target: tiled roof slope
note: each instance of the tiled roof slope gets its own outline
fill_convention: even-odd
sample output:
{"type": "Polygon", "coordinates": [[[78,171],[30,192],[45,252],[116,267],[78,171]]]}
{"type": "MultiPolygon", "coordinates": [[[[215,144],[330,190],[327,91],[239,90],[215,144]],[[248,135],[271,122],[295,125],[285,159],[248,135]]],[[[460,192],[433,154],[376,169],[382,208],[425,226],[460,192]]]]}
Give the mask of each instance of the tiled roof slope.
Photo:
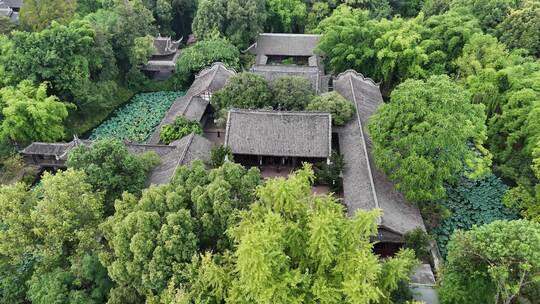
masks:
{"type": "Polygon", "coordinates": [[[344,173],[344,195],[349,214],[353,214],[359,209],[369,210],[375,208],[383,209],[383,214],[380,220],[380,225],[389,230],[402,234],[419,227],[424,228],[423,220],[417,207],[406,201],[402,194],[397,191],[393,183],[381,172],[374,165],[372,159],[372,145],[367,132],[367,124],[371,116],[383,101],[378,85],[372,80],[354,71],[346,71],[338,76],[334,81],[334,90],[355,104],[357,111],[356,118],[343,127],[339,135],[341,152],[344,156],[347,167],[344,173]]]}

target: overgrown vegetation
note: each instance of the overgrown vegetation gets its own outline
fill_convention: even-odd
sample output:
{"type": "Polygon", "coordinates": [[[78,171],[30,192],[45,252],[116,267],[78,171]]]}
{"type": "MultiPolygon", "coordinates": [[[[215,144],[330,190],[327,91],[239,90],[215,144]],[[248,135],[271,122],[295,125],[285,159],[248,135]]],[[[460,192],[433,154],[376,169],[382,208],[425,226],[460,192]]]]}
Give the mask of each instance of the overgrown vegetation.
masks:
{"type": "Polygon", "coordinates": [[[203,130],[201,125],[199,122],[190,120],[182,116],[178,116],[173,123],[162,126],[160,133],[160,141],[165,144],[169,144],[174,141],[182,138],[192,133],[203,135],[203,130]]]}

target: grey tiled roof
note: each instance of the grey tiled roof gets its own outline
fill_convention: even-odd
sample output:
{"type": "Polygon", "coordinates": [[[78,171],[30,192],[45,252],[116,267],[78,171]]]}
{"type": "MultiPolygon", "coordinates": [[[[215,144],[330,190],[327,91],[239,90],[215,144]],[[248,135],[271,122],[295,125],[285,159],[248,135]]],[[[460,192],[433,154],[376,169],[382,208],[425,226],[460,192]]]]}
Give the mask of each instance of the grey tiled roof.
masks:
{"type": "Polygon", "coordinates": [[[22,7],[23,1],[21,0],[0,0],[0,4],[2,2],[7,6],[16,9],[20,9],[22,7]]]}
{"type": "Polygon", "coordinates": [[[300,56],[311,56],[315,55],[314,51],[320,39],[321,35],[299,34],[290,34],[268,33],[262,33],[258,35],[256,42],[249,50],[254,53],[260,55],[277,55],[300,56]]]}
{"type": "Polygon", "coordinates": [[[234,109],[229,111],[226,129],[225,145],[229,146],[234,154],[252,155],[327,158],[331,155],[331,117],[330,113],[305,112],[255,111],[234,109]]]}
{"type": "Polygon", "coordinates": [[[162,56],[163,55],[171,55],[177,52],[181,41],[182,40],[174,41],[169,37],[157,37],[155,38],[154,39],[154,46],[155,48],[154,55],[162,56]]]}
{"type": "Polygon", "coordinates": [[[225,84],[228,79],[237,73],[233,70],[228,68],[222,63],[217,62],[210,67],[201,71],[196,77],[193,83],[184,96],[177,98],[165,116],[148,141],[149,144],[157,144],[160,140],[160,130],[163,125],[172,123],[178,116],[182,115],[189,119],[196,121],[200,121],[209,103],[209,102],[199,97],[202,94],[206,92],[214,92],[224,87],[225,84]]]}
{"type": "Polygon", "coordinates": [[[339,134],[341,152],[344,156],[347,167],[343,175],[344,198],[349,214],[353,214],[359,209],[369,210],[375,208],[383,209],[383,214],[380,220],[380,225],[388,230],[403,234],[418,227],[424,227],[423,221],[417,207],[407,202],[401,193],[396,190],[394,184],[381,172],[373,165],[371,152],[372,145],[368,135],[367,124],[369,119],[383,101],[378,85],[372,80],[354,71],[348,71],[339,75],[333,82],[334,88],[340,94],[354,103],[357,109],[357,117],[342,128],[339,134]]]}
{"type": "MultiPolygon", "coordinates": [[[[196,134],[191,134],[179,140],[174,142],[169,145],[153,145],[145,144],[125,143],[127,150],[133,154],[141,154],[152,151],[156,153],[160,158],[161,162],[158,166],[152,169],[147,180],[147,184],[163,184],[169,182],[174,175],[178,166],[190,164],[192,161],[197,160],[210,161],[210,152],[213,145],[210,141],[196,134]]],[[[31,144],[20,152],[21,154],[30,156],[35,155],[51,156],[61,161],[66,161],[69,153],[73,148],[79,145],[91,145],[91,141],[76,139],[68,143],[44,143],[36,142],[31,144]]]]}
{"type": "Polygon", "coordinates": [[[196,160],[210,161],[210,152],[213,145],[210,141],[198,135],[192,133],[175,142],[171,143],[170,147],[172,147],[170,152],[161,156],[161,163],[151,171],[146,184],[152,184],[156,185],[168,183],[174,175],[178,167],[182,165],[187,165],[196,160]]]}

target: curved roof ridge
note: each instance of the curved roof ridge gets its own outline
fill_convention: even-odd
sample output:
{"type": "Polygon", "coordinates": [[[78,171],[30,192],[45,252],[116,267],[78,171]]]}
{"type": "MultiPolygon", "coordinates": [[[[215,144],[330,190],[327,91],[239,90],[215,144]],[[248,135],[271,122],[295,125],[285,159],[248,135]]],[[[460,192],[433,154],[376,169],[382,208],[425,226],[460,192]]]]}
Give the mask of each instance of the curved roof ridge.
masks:
{"type": "Polygon", "coordinates": [[[348,75],[350,75],[364,82],[366,82],[370,83],[378,88],[380,85],[380,81],[379,83],[375,82],[372,78],[366,77],[361,73],[357,72],[358,71],[351,69],[349,69],[341,73],[339,73],[336,77],[336,79],[339,79],[348,75]]]}
{"type": "Polygon", "coordinates": [[[238,72],[233,68],[226,67],[228,66],[222,62],[216,61],[218,62],[215,62],[210,66],[200,71],[195,77],[195,79],[200,78],[212,71],[222,68],[227,72],[234,75],[235,74],[238,72]]]}
{"type": "Polygon", "coordinates": [[[266,114],[281,115],[301,115],[305,116],[320,115],[331,115],[331,113],[330,112],[318,111],[284,111],[265,109],[249,109],[235,108],[231,108],[228,112],[241,113],[266,114]]]}

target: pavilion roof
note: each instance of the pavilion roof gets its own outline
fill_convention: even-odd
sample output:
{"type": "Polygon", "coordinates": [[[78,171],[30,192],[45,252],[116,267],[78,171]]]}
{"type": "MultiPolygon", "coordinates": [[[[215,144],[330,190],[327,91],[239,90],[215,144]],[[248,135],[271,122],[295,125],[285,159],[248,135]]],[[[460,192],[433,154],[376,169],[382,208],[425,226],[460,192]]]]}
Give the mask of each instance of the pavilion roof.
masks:
{"type": "Polygon", "coordinates": [[[225,145],[230,147],[234,154],[270,156],[302,157],[319,158],[329,158],[331,153],[331,141],[332,125],[331,114],[316,112],[292,112],[233,109],[229,111],[226,129],[225,145]]]}
{"type": "Polygon", "coordinates": [[[154,38],[154,44],[155,50],[154,55],[162,56],[165,55],[170,55],[175,54],[178,50],[181,40],[175,41],[172,40],[171,37],[161,37],[159,36],[154,38]]]}

